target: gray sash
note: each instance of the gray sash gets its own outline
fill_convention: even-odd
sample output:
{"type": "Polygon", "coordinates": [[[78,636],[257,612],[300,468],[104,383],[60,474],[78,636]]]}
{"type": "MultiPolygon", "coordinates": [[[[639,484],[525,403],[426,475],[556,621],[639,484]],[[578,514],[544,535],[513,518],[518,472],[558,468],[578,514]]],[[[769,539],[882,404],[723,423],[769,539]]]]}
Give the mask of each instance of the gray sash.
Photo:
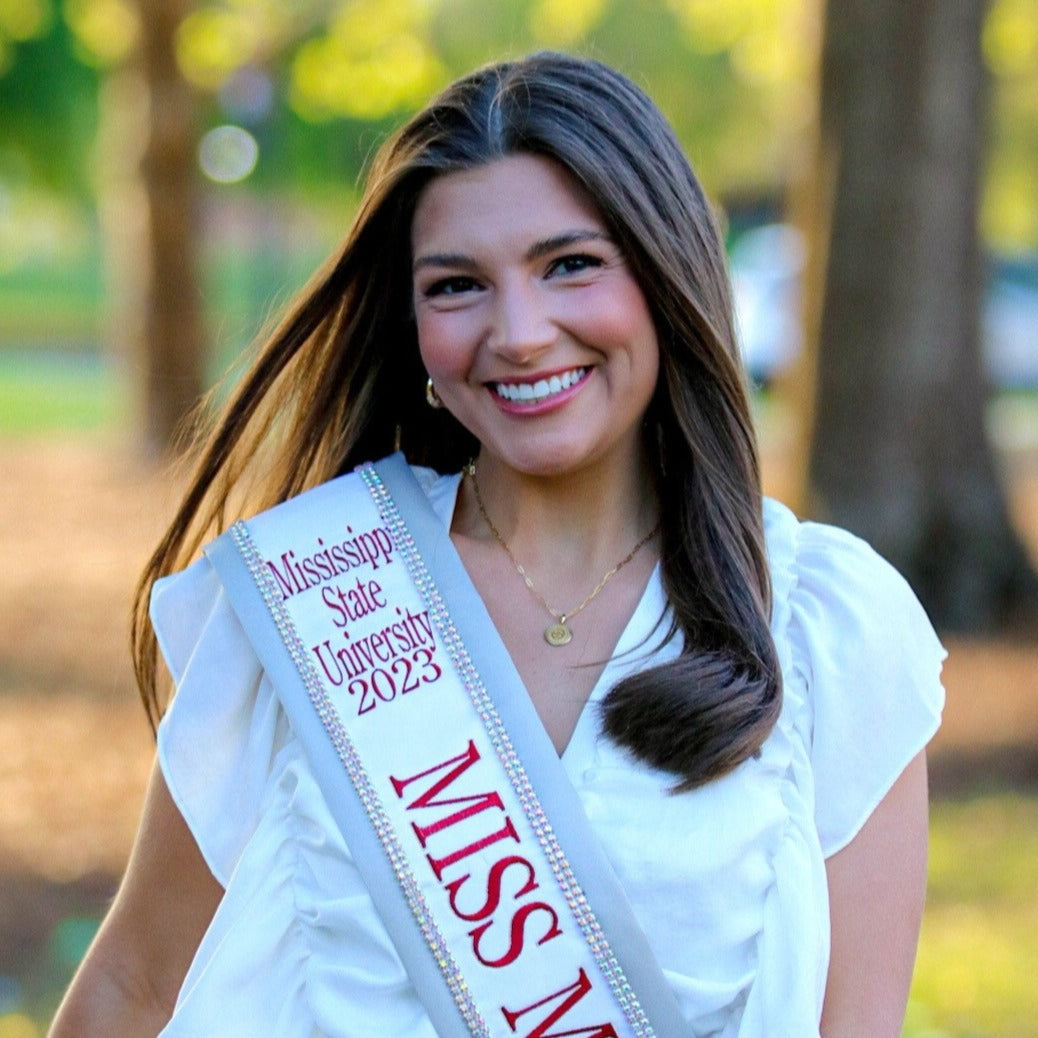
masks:
{"type": "Polygon", "coordinates": [[[401,454],[313,489],[228,531],[205,549],[272,683],[392,940],[439,1036],[677,1038],[691,1033],[506,651],[445,530],[401,454]]]}

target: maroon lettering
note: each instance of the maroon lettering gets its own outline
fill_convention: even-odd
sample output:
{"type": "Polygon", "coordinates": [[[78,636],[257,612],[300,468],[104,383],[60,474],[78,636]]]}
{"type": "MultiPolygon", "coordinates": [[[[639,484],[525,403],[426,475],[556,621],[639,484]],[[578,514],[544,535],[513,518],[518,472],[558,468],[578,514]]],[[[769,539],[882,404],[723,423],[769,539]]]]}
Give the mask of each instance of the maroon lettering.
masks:
{"type": "Polygon", "coordinates": [[[522,1009],[513,1011],[501,1006],[501,1011],[512,1031],[517,1033],[519,1018],[562,998],[562,1002],[530,1030],[523,1029],[523,1038],[568,1038],[568,1036],[582,1036],[582,1038],[619,1038],[612,1024],[602,1024],[575,1028],[563,1031],[548,1031],[558,1022],[592,990],[592,984],[585,971],[581,968],[576,982],[569,987],[564,988],[522,1009]]]}
{"type": "Polygon", "coordinates": [[[285,601],[293,595],[307,589],[308,585],[300,579],[297,568],[293,568],[295,553],[290,550],[282,554],[281,561],[287,576],[281,573],[273,561],[267,560],[267,566],[276,579],[285,601]]]}
{"type": "Polygon", "coordinates": [[[506,817],[506,823],[502,828],[493,833],[439,858],[435,858],[431,855],[426,856],[437,879],[442,882],[442,874],[444,870],[471,855],[503,839],[510,838],[519,843],[520,838],[511,820],[506,817]]]}
{"type": "Polygon", "coordinates": [[[499,794],[494,791],[436,799],[481,757],[471,739],[465,752],[403,780],[390,776],[390,780],[398,797],[402,798],[405,790],[411,783],[446,769],[451,769],[406,806],[408,810],[464,804],[468,805],[427,825],[411,824],[422,846],[425,847],[428,837],[489,808],[504,810],[504,805],[499,794]]]}
{"type": "Polygon", "coordinates": [[[471,912],[466,913],[458,907],[457,898],[460,887],[472,877],[468,873],[445,886],[452,911],[459,918],[465,921],[476,922],[488,918],[499,906],[502,895],[502,881],[505,871],[515,865],[525,868],[527,875],[526,881],[513,896],[515,901],[538,888],[533,865],[526,859],[517,855],[511,855],[495,862],[490,868],[486,883],[486,898],[482,906],[471,912]]]}
{"type": "MultiPolygon", "coordinates": [[[[538,888],[534,865],[525,857],[503,851],[490,866],[485,879],[474,888],[483,893],[484,902],[463,910],[458,903],[459,890],[473,877],[470,871],[447,884],[444,871],[502,841],[522,842],[513,820],[504,814],[500,828],[472,840],[473,825],[461,830],[462,836],[453,840],[453,848],[444,853],[441,845],[426,853],[426,859],[436,879],[444,885],[450,909],[458,919],[482,924],[469,931],[474,957],[485,967],[499,969],[516,961],[527,946],[541,946],[563,933],[556,910],[543,901],[522,904],[515,908],[507,922],[491,918],[500,907],[504,896],[504,877],[511,869],[521,870],[508,886],[515,889],[512,899],[517,902],[538,888]],[[470,841],[457,847],[461,839],[470,841]],[[496,942],[494,934],[503,934],[496,942]]],[[[411,825],[423,849],[432,836],[493,808],[504,812],[504,801],[496,791],[462,794],[454,786],[482,757],[471,739],[463,752],[405,778],[388,776],[397,798],[411,797],[406,810],[440,808],[441,816],[423,825],[413,820],[411,825]]]]}
{"type": "Polygon", "coordinates": [[[345,680],[342,669],[341,662],[337,662],[338,656],[331,651],[330,640],[326,639],[323,643],[312,646],[311,650],[318,659],[327,678],[332,685],[337,687],[342,685],[345,680]],[[335,669],[334,674],[331,668],[333,662],[335,669]],[[322,646],[327,654],[322,654],[322,646]]]}
{"type": "Polygon", "coordinates": [[[551,923],[544,935],[535,942],[539,946],[562,934],[556,913],[551,906],[543,902],[533,902],[522,905],[518,908],[511,920],[508,947],[500,957],[493,959],[485,957],[480,950],[482,937],[494,926],[492,921],[484,923],[468,932],[472,940],[473,953],[482,964],[490,968],[502,968],[515,961],[522,952],[525,941],[525,924],[527,919],[540,911],[550,915],[551,923]]]}
{"type": "MultiPolygon", "coordinates": [[[[393,544],[386,530],[377,527],[329,546],[322,538],[317,538],[317,550],[313,554],[297,557],[296,552],[290,549],[280,555],[280,566],[272,559],[266,560],[266,566],[276,582],[284,600],[319,586],[360,566],[369,565],[374,572],[383,564],[392,564],[393,544]]],[[[386,605],[381,586],[377,581],[368,579],[365,583],[358,576],[356,588],[345,594],[354,596],[351,605],[364,607],[361,615],[386,605]]],[[[334,592],[344,607],[348,604],[337,586],[334,592]]],[[[338,612],[338,608],[331,597],[323,596],[329,607],[338,612]]],[[[346,526],[347,534],[353,534],[352,527],[346,526]]]]}

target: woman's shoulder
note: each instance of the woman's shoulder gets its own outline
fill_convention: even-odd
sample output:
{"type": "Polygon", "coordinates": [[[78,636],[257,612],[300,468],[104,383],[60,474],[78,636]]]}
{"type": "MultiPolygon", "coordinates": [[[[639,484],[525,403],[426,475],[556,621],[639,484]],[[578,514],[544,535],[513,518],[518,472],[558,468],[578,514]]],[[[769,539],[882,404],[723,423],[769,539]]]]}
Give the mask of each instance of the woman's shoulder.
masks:
{"type": "Polygon", "coordinates": [[[773,566],[801,562],[803,552],[820,551],[834,553],[867,565],[878,563],[889,566],[864,539],[840,527],[821,522],[800,519],[790,507],[774,498],[765,497],[763,503],[764,526],[768,550],[773,566]]]}
{"type": "Polygon", "coordinates": [[[877,625],[892,621],[891,610],[925,619],[922,607],[905,578],[864,539],[842,528],[819,522],[800,520],[789,507],[773,499],[766,499],[764,506],[765,535],[776,601],[814,599],[818,607],[814,617],[831,623],[839,620],[855,623],[867,622],[871,612],[877,625]]]}
{"type": "Polygon", "coordinates": [[[936,676],[946,654],[924,609],[906,579],[862,538],[836,526],[799,520],[789,508],[770,499],[765,504],[765,529],[773,586],[773,635],[791,646],[794,665],[816,677],[830,666],[851,674],[856,666],[878,675],[888,671],[906,673],[923,683],[929,675],[936,676]]]}
{"type": "Polygon", "coordinates": [[[921,604],[903,576],[862,539],[842,529],[820,523],[800,521],[786,506],[770,500],[765,507],[765,525],[773,582],[772,629],[782,666],[789,712],[805,730],[814,775],[817,826],[825,854],[835,853],[850,840],[908,762],[925,746],[938,727],[945,696],[939,677],[945,652],[921,604]]]}

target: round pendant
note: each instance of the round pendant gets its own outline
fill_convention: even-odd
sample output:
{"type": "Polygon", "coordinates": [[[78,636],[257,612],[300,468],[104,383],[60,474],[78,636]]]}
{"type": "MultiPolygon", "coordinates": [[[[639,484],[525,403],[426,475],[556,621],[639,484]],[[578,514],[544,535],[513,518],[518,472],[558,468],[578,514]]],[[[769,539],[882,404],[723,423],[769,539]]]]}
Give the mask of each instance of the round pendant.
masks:
{"type": "Polygon", "coordinates": [[[548,626],[544,632],[544,636],[547,643],[554,647],[561,647],[569,643],[572,639],[572,631],[566,624],[558,622],[548,626]]]}

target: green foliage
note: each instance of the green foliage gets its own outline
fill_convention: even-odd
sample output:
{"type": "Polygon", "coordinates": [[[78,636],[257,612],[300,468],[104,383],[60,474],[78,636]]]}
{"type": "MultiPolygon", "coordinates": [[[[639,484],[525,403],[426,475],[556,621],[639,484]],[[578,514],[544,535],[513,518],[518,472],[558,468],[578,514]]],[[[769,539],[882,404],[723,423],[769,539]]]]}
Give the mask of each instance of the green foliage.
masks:
{"type": "MultiPolygon", "coordinates": [[[[182,69],[202,94],[207,125],[243,118],[227,100],[228,89],[243,72],[259,73],[273,88],[272,103],[244,120],[260,142],[260,163],[254,175],[263,186],[353,182],[372,143],[447,80],[481,62],[546,46],[586,52],[623,68],[650,91],[671,118],[712,194],[779,197],[793,176],[813,113],[813,67],[819,5],[809,0],[511,0],[491,4],[470,0],[199,0],[181,27],[176,50],[182,69]]],[[[138,30],[134,5],[122,0],[0,0],[0,180],[43,179],[59,190],[85,191],[90,183],[90,154],[100,72],[130,55],[138,30]]],[[[1031,0],[993,0],[982,44],[994,78],[992,143],[983,224],[990,239],[1006,247],[1038,245],[1038,6],[1031,0]]]]}
{"type": "MultiPolygon", "coordinates": [[[[787,175],[789,132],[802,126],[811,109],[805,83],[810,57],[810,33],[792,31],[804,18],[808,0],[740,0],[722,5],[689,0],[519,0],[489,5],[475,0],[313,0],[291,4],[283,0],[224,0],[198,4],[182,25],[176,53],[185,74],[208,100],[206,121],[213,124],[235,116],[226,103],[226,89],[243,70],[259,70],[275,87],[272,106],[248,127],[265,139],[259,174],[286,184],[299,176],[335,179],[356,174],[358,143],[368,128],[392,126],[452,77],[484,61],[546,46],[587,52],[624,68],[661,101],[715,191],[749,188],[773,192],[787,175]],[[284,134],[309,161],[281,162],[284,134]]],[[[123,0],[64,0],[49,32],[16,48],[14,63],[0,81],[0,101],[25,128],[13,135],[6,125],[3,136],[16,138],[25,154],[45,156],[49,169],[58,170],[63,160],[73,181],[85,183],[86,148],[94,125],[99,68],[106,68],[128,50],[136,31],[132,8],[123,0]],[[77,147],[66,147],[71,133],[77,147]]]]}
{"type": "Polygon", "coordinates": [[[0,186],[33,183],[86,198],[91,190],[91,152],[96,124],[98,76],[78,59],[75,41],[65,21],[55,18],[41,35],[22,41],[8,51],[6,73],[0,76],[0,186]]]}
{"type": "Polygon", "coordinates": [[[48,29],[53,16],[53,10],[49,0],[0,0],[0,74],[6,71],[12,62],[17,44],[40,37],[48,29]]]}

